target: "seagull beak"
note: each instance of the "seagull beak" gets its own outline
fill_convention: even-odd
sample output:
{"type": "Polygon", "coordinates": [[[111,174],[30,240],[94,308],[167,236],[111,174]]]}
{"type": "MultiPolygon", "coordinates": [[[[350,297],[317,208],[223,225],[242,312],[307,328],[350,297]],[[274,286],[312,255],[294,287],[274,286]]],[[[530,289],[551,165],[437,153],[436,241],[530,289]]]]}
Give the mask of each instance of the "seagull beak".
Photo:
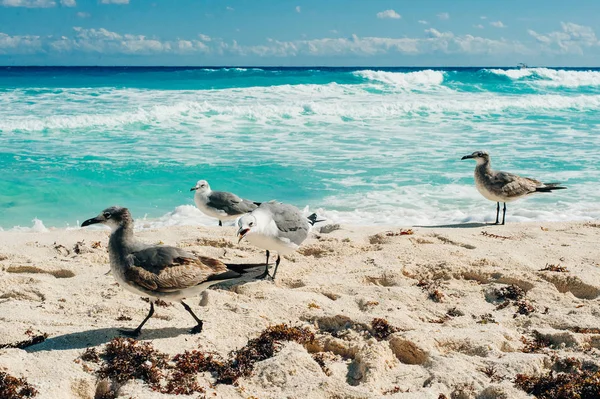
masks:
{"type": "Polygon", "coordinates": [[[86,220],[82,223],[81,227],[85,227],[94,224],[100,223],[103,221],[96,217],[94,218],[93,218],[86,220]]]}
{"type": "Polygon", "coordinates": [[[193,187],[189,190],[191,191],[195,191],[198,190],[198,187],[193,187]]]}
{"type": "Polygon", "coordinates": [[[461,160],[470,159],[474,158],[475,157],[471,154],[472,155],[466,155],[461,158],[461,160]]]}
{"type": "Polygon", "coordinates": [[[242,229],[238,231],[238,245],[241,242],[249,231],[251,229],[242,229]]]}

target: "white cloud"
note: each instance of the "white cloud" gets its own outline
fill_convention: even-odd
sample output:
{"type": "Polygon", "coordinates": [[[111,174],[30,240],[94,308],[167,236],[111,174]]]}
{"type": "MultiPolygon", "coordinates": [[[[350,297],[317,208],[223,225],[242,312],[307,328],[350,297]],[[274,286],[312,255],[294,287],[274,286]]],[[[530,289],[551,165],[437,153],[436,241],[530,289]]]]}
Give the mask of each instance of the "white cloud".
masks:
{"type": "Polygon", "coordinates": [[[236,10],[232,7],[228,6],[226,8],[227,11],[234,11],[236,10]]]}
{"type": "Polygon", "coordinates": [[[528,32],[542,47],[544,51],[555,53],[562,53],[583,54],[585,48],[599,47],[600,43],[594,31],[591,27],[576,24],[569,22],[561,22],[561,31],[556,31],[545,34],[540,34],[530,29],[528,32]]]}
{"type": "Polygon", "coordinates": [[[484,29],[484,26],[480,24],[473,25],[474,28],[480,29],[484,29]]]}
{"type": "Polygon", "coordinates": [[[402,16],[392,9],[389,9],[384,11],[376,13],[377,18],[384,19],[400,19],[401,17],[402,16]]]}
{"type": "Polygon", "coordinates": [[[428,21],[424,20],[419,20],[418,22],[419,24],[428,25],[429,23],[428,21]]]}
{"type": "Polygon", "coordinates": [[[429,28],[416,37],[361,37],[354,35],[347,37],[338,37],[334,34],[330,37],[284,41],[273,39],[254,45],[242,45],[237,42],[198,34],[195,38],[187,39],[164,40],[160,38],[114,32],[103,28],[91,29],[76,27],[71,34],[63,37],[49,36],[12,36],[0,32],[0,54],[63,54],[68,53],[91,54],[154,55],[161,54],[184,55],[201,55],[245,57],[274,57],[359,56],[363,57],[398,54],[402,55],[443,54],[500,56],[509,55],[532,55],[542,51],[560,53],[577,53],[593,46],[600,48],[597,38],[592,28],[571,23],[563,23],[560,31],[543,34],[530,30],[529,34],[537,41],[528,46],[518,41],[511,41],[504,39],[491,39],[475,35],[457,35],[452,32],[429,28]]]}
{"type": "Polygon", "coordinates": [[[101,3],[104,4],[113,4],[124,5],[129,4],[129,0],[101,0],[101,3]]]}
{"type": "Polygon", "coordinates": [[[38,36],[24,35],[26,36],[11,36],[4,33],[0,33],[0,54],[35,54],[43,51],[43,46],[41,38],[38,36]]]}
{"type": "Polygon", "coordinates": [[[92,15],[86,12],[79,12],[75,15],[77,15],[77,17],[82,18],[88,18],[92,15]]]}
{"type": "Polygon", "coordinates": [[[68,7],[75,7],[76,5],[76,0],[60,0],[60,4],[63,6],[68,7]]]}
{"type": "Polygon", "coordinates": [[[480,19],[485,20],[487,19],[487,16],[480,16],[480,19]]]}
{"type": "Polygon", "coordinates": [[[329,31],[331,32],[329,33],[338,34],[338,31],[334,29],[333,29],[329,31]]]}
{"type": "Polygon", "coordinates": [[[56,6],[55,0],[2,0],[1,5],[5,7],[15,7],[36,8],[49,8],[56,6]]]}
{"type": "Polygon", "coordinates": [[[503,24],[502,21],[492,21],[494,22],[490,22],[490,25],[497,28],[504,28],[507,26],[503,24]]]}
{"type": "Polygon", "coordinates": [[[437,14],[437,17],[441,20],[448,20],[450,17],[449,13],[445,12],[437,14]]]}
{"type": "Polygon", "coordinates": [[[297,13],[301,13],[301,8],[300,6],[296,6],[295,9],[295,10],[297,13]]]}

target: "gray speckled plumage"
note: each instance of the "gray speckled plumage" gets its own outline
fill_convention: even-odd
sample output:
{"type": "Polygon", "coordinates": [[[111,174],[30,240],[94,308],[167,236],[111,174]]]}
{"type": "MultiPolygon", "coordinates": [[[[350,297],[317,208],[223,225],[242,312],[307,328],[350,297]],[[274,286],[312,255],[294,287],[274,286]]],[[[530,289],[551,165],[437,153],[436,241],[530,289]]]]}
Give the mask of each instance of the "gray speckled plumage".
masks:
{"type": "MultiPolygon", "coordinates": [[[[201,332],[202,322],[181,299],[197,295],[214,284],[226,281],[251,279],[251,271],[255,270],[257,275],[261,267],[237,265],[231,269],[221,261],[208,257],[195,255],[180,248],[164,245],[148,245],[135,240],[133,229],[133,220],[127,208],[110,207],[94,218],[86,220],[82,226],[100,223],[108,225],[113,229],[108,246],[111,270],[116,280],[124,289],[139,295],[171,301],[180,300],[185,309],[191,314],[198,324],[191,332],[201,332]]],[[[134,331],[121,331],[127,335],[138,336],[145,322],[152,316],[154,309],[152,302],[150,312],[144,321],[134,331]]]]}

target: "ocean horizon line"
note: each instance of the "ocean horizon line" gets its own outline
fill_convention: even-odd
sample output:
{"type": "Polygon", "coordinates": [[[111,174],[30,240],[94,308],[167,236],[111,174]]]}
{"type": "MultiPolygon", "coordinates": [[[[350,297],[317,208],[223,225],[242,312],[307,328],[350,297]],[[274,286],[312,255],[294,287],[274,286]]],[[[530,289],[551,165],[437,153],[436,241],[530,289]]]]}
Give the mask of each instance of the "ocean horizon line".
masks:
{"type": "MultiPolygon", "coordinates": [[[[445,66],[438,66],[424,65],[420,66],[392,65],[383,66],[367,65],[341,66],[313,65],[284,66],[270,65],[272,66],[262,65],[0,65],[0,69],[25,69],[29,68],[34,69],[69,69],[86,68],[145,69],[205,69],[207,68],[216,69],[234,68],[245,69],[312,69],[316,68],[323,69],[346,69],[351,70],[361,68],[392,69],[431,69],[435,70],[458,69],[484,69],[488,68],[509,69],[517,69],[522,68],[517,65],[489,65],[455,66],[451,65],[445,66]]],[[[564,66],[556,65],[552,66],[542,65],[532,65],[524,67],[528,69],[540,68],[572,70],[585,69],[600,69],[600,66],[564,66]]]]}

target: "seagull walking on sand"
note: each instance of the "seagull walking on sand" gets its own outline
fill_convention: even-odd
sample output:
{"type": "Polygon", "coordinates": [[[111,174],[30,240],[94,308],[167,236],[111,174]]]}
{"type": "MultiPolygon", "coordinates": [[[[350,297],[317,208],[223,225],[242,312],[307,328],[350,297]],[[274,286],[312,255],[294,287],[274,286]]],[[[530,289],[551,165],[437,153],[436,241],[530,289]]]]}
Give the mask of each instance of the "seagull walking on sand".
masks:
{"type": "Polygon", "coordinates": [[[258,207],[260,203],[250,201],[243,199],[232,193],[219,191],[212,191],[209,184],[206,180],[201,180],[189,191],[195,191],[194,200],[197,207],[200,211],[209,216],[219,220],[219,226],[222,226],[222,221],[237,219],[239,216],[252,211],[258,207]]]}
{"type": "Polygon", "coordinates": [[[266,250],[266,260],[264,273],[257,277],[263,279],[269,277],[274,280],[282,256],[291,253],[298,249],[308,236],[311,225],[321,221],[317,219],[317,214],[311,214],[308,218],[303,216],[299,209],[291,205],[272,201],[263,203],[256,209],[250,213],[241,217],[238,221],[238,242],[245,238],[253,245],[266,250]],[[273,276],[269,275],[269,263],[270,251],[277,251],[277,257],[273,276]]]}
{"type": "Polygon", "coordinates": [[[527,196],[534,193],[545,192],[549,192],[556,190],[567,189],[559,183],[543,183],[537,180],[512,174],[507,172],[497,171],[491,169],[490,157],[488,153],[483,151],[476,151],[469,155],[463,156],[461,160],[470,159],[475,159],[477,163],[474,172],[476,188],[486,199],[497,202],[497,211],[495,224],[499,224],[500,202],[504,202],[502,224],[505,225],[506,207],[506,202],[510,202],[527,196]]]}
{"type": "MultiPolygon", "coordinates": [[[[148,245],[137,241],[134,236],[132,216],[127,208],[113,206],[104,210],[97,216],[83,222],[82,227],[100,223],[112,228],[108,247],[111,270],[120,286],[133,293],[141,296],[169,301],[179,300],[185,309],[193,318],[197,324],[190,333],[201,333],[203,323],[182,299],[198,295],[212,285],[227,281],[249,281],[256,277],[262,269],[262,265],[227,265],[216,259],[192,254],[179,248],[165,245],[148,245]]],[[[135,330],[119,330],[123,334],[134,337],[140,334],[143,326],[154,313],[154,304],[150,300],[150,310],[147,316],[135,330]]]]}

